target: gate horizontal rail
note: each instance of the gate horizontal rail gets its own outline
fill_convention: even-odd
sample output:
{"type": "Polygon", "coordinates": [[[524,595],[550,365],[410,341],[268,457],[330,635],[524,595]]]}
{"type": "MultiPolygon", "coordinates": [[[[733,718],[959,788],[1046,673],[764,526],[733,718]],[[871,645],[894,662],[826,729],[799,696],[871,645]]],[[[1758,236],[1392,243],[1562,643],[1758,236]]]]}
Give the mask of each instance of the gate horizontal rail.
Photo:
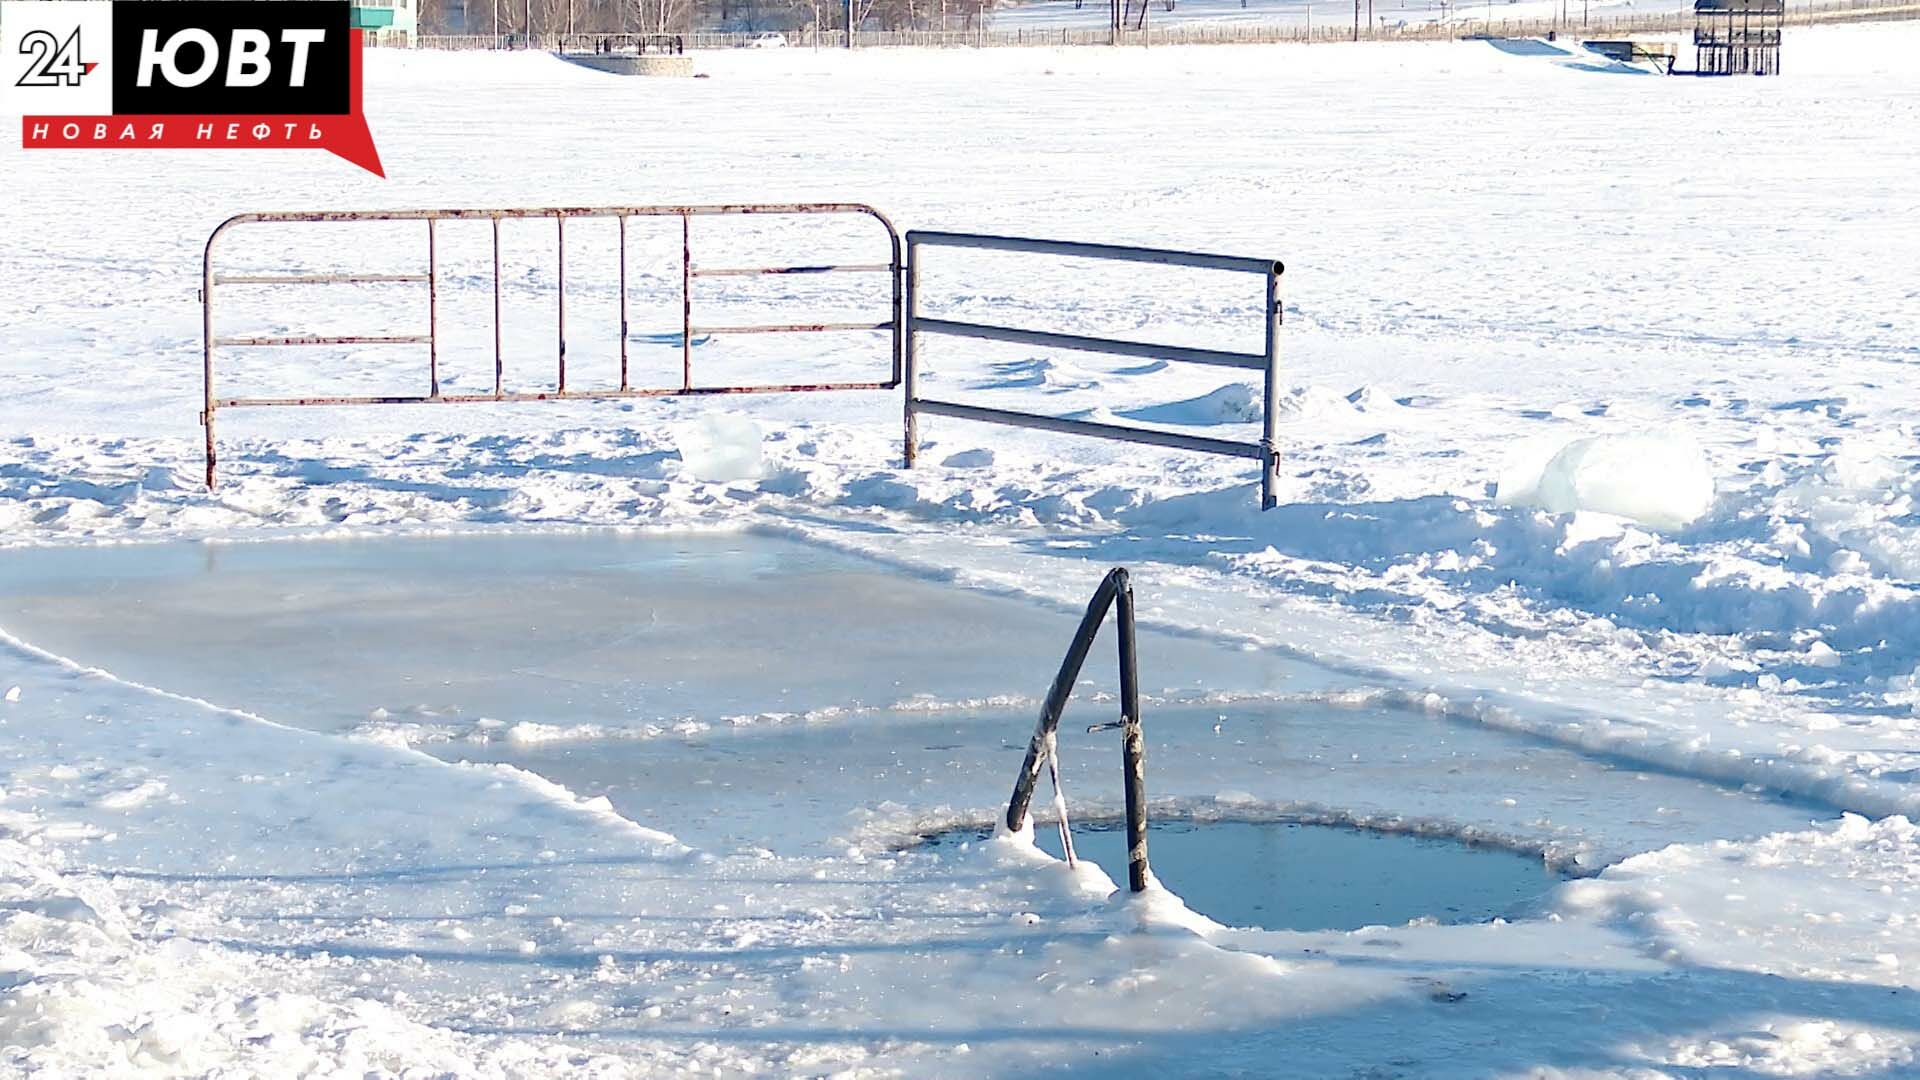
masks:
{"type": "Polygon", "coordinates": [[[899,233],[884,213],[859,203],[765,203],[739,204],[246,213],[229,218],[213,230],[204,248],[202,280],[205,456],[207,485],[213,488],[216,477],[215,419],[219,409],[242,407],[519,402],[851,390],[884,390],[901,386],[904,376],[903,246],[899,233]],[[215,397],[215,358],[217,349],[302,346],[375,346],[428,345],[427,392],[418,394],[215,397]],[[339,285],[427,285],[425,334],[303,334],[220,336],[215,330],[215,299],[217,286],[339,285]],[[249,225],[345,222],[425,222],[425,271],[421,273],[217,273],[215,246],[230,230],[249,225]],[[744,385],[695,385],[691,348],[695,336],[891,331],[889,376],[885,380],[744,385]],[[889,261],[844,264],[705,268],[692,265],[691,220],[696,217],[728,215],[817,215],[821,214],[865,215],[879,222],[888,237],[889,261]],[[886,273],[892,276],[889,317],[885,320],[739,325],[696,325],[693,320],[691,283],[695,278],[831,273],[886,273]],[[556,389],[549,391],[506,390],[501,318],[500,222],[527,219],[554,220],[556,250],[556,389]],[[492,392],[446,394],[441,391],[437,224],[444,221],[491,221],[494,379],[492,392]],[[681,324],[682,378],[679,387],[635,387],[630,384],[626,225],[629,218],[679,218],[681,222],[681,324]],[[617,219],[619,228],[619,387],[567,388],[566,224],[569,219],[617,219]]]}
{"type": "Polygon", "coordinates": [[[1187,251],[993,235],[911,230],[906,235],[907,259],[904,361],[905,465],[912,468],[918,455],[918,415],[926,414],[1251,459],[1261,462],[1261,509],[1276,506],[1277,454],[1278,341],[1282,312],[1279,284],[1285,267],[1277,260],[1187,251]],[[1265,277],[1262,352],[1239,352],[1081,335],[921,316],[921,253],[923,247],[978,249],[1255,274],[1265,277]],[[1040,347],[1260,371],[1264,373],[1262,435],[1258,442],[1246,442],[926,398],[918,394],[919,338],[922,333],[1031,345],[1040,347]]]}

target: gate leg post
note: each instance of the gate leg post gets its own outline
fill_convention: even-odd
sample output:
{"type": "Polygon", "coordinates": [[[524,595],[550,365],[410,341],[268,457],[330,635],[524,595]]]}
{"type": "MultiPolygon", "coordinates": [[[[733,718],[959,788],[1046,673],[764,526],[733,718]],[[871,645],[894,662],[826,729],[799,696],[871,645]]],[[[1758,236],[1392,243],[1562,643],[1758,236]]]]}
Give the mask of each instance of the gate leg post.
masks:
{"type": "Polygon", "coordinates": [[[917,421],[914,405],[917,391],[918,334],[917,329],[917,287],[918,265],[917,247],[910,232],[906,247],[907,256],[904,269],[905,289],[905,302],[903,358],[903,456],[905,468],[912,469],[915,465],[918,452],[917,421]]]}
{"type": "Polygon", "coordinates": [[[682,213],[682,308],[683,322],[682,345],[683,375],[682,392],[690,392],[692,388],[691,373],[691,280],[690,214],[682,213]]]}
{"type": "Polygon", "coordinates": [[[629,337],[627,293],[627,217],[623,214],[618,217],[619,277],[620,392],[625,393],[630,390],[628,345],[629,337]]]}
{"type": "Polygon", "coordinates": [[[496,215],[491,218],[493,276],[492,280],[494,369],[493,394],[497,399],[502,395],[503,377],[503,363],[501,317],[500,223],[500,218],[496,215]]]}
{"type": "Polygon", "coordinates": [[[429,397],[438,398],[441,394],[438,363],[438,301],[437,276],[436,221],[430,217],[427,221],[428,282],[429,304],[429,366],[430,378],[429,397]]]}
{"type": "Polygon", "coordinates": [[[1263,433],[1261,440],[1262,460],[1261,509],[1265,511],[1277,505],[1278,456],[1277,447],[1277,400],[1279,393],[1279,336],[1283,315],[1280,285],[1281,265],[1276,263],[1266,276],[1265,304],[1266,308],[1264,403],[1263,433]]]}
{"type": "Polygon", "coordinates": [[[215,478],[216,462],[213,408],[210,397],[203,415],[205,439],[205,482],[209,492],[215,488],[215,478]]]}
{"type": "Polygon", "coordinates": [[[557,325],[558,391],[562,396],[567,393],[565,295],[565,258],[564,215],[556,215],[557,286],[557,325]]]}
{"type": "Polygon", "coordinates": [[[213,359],[214,352],[213,295],[214,278],[211,266],[213,244],[227,224],[223,223],[208,239],[203,255],[203,281],[201,291],[203,310],[203,387],[204,397],[202,419],[205,441],[205,482],[210,493],[214,488],[216,467],[214,378],[213,359]]]}

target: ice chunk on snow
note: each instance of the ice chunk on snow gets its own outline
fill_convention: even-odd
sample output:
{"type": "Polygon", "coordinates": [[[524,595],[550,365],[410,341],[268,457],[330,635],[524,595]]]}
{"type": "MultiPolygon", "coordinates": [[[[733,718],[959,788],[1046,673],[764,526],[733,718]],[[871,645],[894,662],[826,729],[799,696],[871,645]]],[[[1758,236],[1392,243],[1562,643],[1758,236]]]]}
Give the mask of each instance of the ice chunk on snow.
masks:
{"type": "Polygon", "coordinates": [[[1552,512],[1592,511],[1625,517],[1659,528],[1679,528],[1703,515],[1710,507],[1714,491],[1713,473],[1701,449],[1689,439],[1673,435],[1621,434],[1581,438],[1564,445],[1548,460],[1532,484],[1503,480],[1497,494],[1502,501],[1536,506],[1552,512]]]}
{"type": "Polygon", "coordinates": [[[720,483],[759,478],[763,474],[762,431],[752,419],[736,414],[713,414],[702,417],[679,432],[678,449],[687,471],[697,480],[720,483]]]}
{"type": "Polygon", "coordinates": [[[1251,383],[1232,382],[1196,397],[1138,408],[1119,410],[1118,415],[1132,420],[1171,425],[1200,426],[1258,421],[1263,416],[1263,399],[1259,390],[1251,383]]]}
{"type": "Polygon", "coordinates": [[[941,462],[942,466],[948,468],[987,468],[994,464],[995,456],[992,450],[985,448],[976,448],[952,454],[941,462]]]}

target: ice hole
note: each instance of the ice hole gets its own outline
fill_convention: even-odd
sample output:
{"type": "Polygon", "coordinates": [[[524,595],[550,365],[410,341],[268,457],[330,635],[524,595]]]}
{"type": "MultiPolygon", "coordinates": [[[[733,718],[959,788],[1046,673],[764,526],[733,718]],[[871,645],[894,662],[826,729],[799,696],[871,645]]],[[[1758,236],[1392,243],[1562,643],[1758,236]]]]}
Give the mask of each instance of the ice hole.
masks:
{"type": "MultiPolygon", "coordinates": [[[[1569,876],[1548,866],[1539,855],[1443,837],[1303,821],[1194,820],[1169,818],[1149,821],[1149,861],[1157,879],[1194,910],[1228,926],[1283,930],[1347,930],[1376,925],[1396,926],[1423,919],[1452,924],[1525,917],[1537,911],[1544,896],[1569,876]]],[[[1074,821],[1070,826],[1078,858],[1094,862],[1124,889],[1127,876],[1125,829],[1120,820],[1074,821]]],[[[933,834],[922,841],[921,849],[941,851],[986,838],[990,832],[972,827],[933,834]]],[[[1045,824],[1034,831],[1039,847],[1061,857],[1057,828],[1045,824]]]]}

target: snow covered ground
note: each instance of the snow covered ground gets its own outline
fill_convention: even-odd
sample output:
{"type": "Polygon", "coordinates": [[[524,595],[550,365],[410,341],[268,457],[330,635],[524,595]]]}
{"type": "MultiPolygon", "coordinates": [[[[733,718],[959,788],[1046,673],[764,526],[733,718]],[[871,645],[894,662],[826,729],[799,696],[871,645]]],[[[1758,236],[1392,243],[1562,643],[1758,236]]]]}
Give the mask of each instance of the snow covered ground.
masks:
{"type": "MultiPolygon", "coordinates": [[[[909,769],[928,794],[901,800],[880,780],[834,786],[841,819],[798,846],[740,844],[687,818],[698,799],[613,798],[499,761],[453,764],[430,723],[325,727],[317,703],[403,669],[319,648],[292,677],[208,684],[107,659],[112,633],[37,640],[25,614],[0,624],[0,1062],[21,1073],[620,1075],[670,1069],[799,1074],[1215,1073],[1355,1076],[1915,1074],[1920,865],[1920,695],[1920,540],[1914,532],[1920,104],[1909,26],[1789,30],[1781,80],[1654,79],[1574,52],[1522,54],[1478,42],[1395,46],[700,56],[707,80],[620,80],[533,57],[375,55],[367,95],[389,182],[315,156],[0,153],[0,528],[9,547],[598,527],[765,530],[1057,615],[1082,602],[1106,564],[1132,566],[1152,626],[1337,678],[1283,708],[1354,709],[1385,746],[1456,737],[1487,770],[1402,794],[1370,772],[1315,774],[1293,738],[1209,762],[1195,700],[1165,700],[1172,742],[1154,769],[1194,810],[1291,797],[1374,821],[1401,814],[1621,862],[1561,888],[1538,919],[1290,934],[1216,927],[1162,892],[1129,903],[1090,867],[1073,874],[1014,837],[931,858],[893,845],[932,820],[982,820],[1007,782],[1002,752],[909,769]],[[607,405],[258,411],[222,414],[223,485],[199,489],[199,249],[214,224],[242,209],[814,200],[872,201],[901,224],[1234,251],[1286,261],[1284,505],[1262,515],[1244,464],[929,419],[922,467],[898,469],[898,397],[887,393],[607,405]],[[1608,785],[1607,767],[1730,793],[1678,844],[1573,782],[1551,813],[1528,814],[1519,739],[1608,785]],[[701,481],[701,416],[742,414],[764,434],[759,479],[701,481]]],[[[1202,275],[1121,277],[940,251],[926,270],[929,308],[1064,330],[1243,348],[1260,298],[1202,275]]],[[[929,345],[929,392],[1246,437],[1248,392],[1215,372],[943,341],[929,345]]],[[[420,383],[422,359],[407,351],[233,360],[224,371],[250,391],[420,383]]],[[[510,243],[509,383],[552,380],[548,239],[529,228],[510,243]]],[[[607,238],[570,230],[571,362],[583,379],[609,376],[607,238]]],[[[846,373],[885,363],[876,340],[697,345],[701,370],[846,373]]],[[[313,330],[419,315],[377,295],[293,313],[271,292],[231,317],[313,330]]],[[[818,718],[877,778],[898,738],[928,737],[905,710],[818,718]]],[[[752,321],[783,297],[851,311],[876,302],[869,282],[702,294],[714,311],[752,321]]],[[[270,246],[258,264],[406,263],[405,236],[270,246]]],[[[635,238],[642,330],[672,330],[669,236],[635,238]]],[[[1039,684],[982,661],[993,745],[1017,736],[1039,684]]],[[[447,235],[451,329],[480,343],[474,237],[447,235]]],[[[673,739],[611,739],[582,727],[573,741],[676,781],[673,739]]],[[[752,776],[821,749],[778,725],[740,743],[752,776]]],[[[730,254],[815,244],[785,227],[696,237],[730,254]]],[[[487,349],[443,357],[450,387],[491,385],[487,349]]],[[[677,347],[636,337],[639,366],[673,371],[677,347]]],[[[1091,768],[1068,789],[1097,806],[1112,779],[1091,768]]]]}

